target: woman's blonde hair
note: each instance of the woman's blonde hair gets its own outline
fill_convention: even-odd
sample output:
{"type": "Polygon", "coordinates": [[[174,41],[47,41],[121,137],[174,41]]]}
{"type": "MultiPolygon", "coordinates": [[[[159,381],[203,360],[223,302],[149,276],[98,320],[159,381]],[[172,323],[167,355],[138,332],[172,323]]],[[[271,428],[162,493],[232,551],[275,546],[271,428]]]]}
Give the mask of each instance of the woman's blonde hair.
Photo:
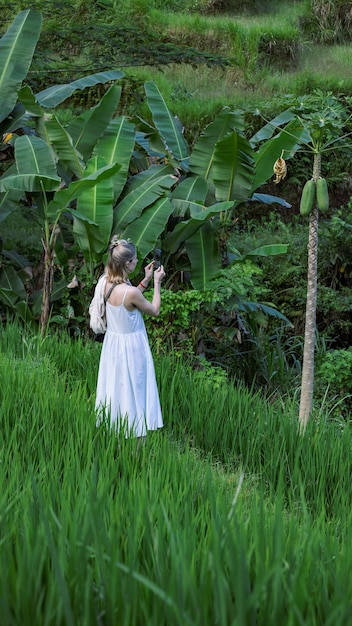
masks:
{"type": "Polygon", "coordinates": [[[107,281],[112,283],[119,282],[128,282],[128,278],[127,263],[133,259],[136,255],[136,248],[134,244],[124,239],[118,239],[115,235],[111,240],[106,268],[107,281]]]}

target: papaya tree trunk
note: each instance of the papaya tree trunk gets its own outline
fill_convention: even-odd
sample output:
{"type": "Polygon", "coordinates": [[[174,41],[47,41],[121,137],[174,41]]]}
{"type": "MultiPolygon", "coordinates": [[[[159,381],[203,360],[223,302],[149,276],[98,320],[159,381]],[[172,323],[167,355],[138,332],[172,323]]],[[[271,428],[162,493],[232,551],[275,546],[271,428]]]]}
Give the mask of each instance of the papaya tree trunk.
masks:
{"type": "MultiPolygon", "coordinates": [[[[316,324],[317,279],[318,241],[318,223],[319,211],[315,202],[313,210],[309,217],[308,261],[307,290],[304,347],[299,415],[300,430],[304,432],[312,409],[313,399],[314,377],[315,340],[316,324]]],[[[313,178],[316,182],[321,172],[321,155],[318,153],[314,155],[313,172],[313,178]]]]}

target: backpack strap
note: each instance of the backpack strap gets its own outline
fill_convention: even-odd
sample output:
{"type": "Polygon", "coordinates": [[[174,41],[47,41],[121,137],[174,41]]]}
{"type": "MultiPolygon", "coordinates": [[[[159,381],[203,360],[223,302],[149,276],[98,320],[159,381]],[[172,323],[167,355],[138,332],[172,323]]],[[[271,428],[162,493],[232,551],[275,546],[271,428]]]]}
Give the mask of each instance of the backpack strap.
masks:
{"type": "Polygon", "coordinates": [[[104,299],[105,305],[108,300],[113,290],[117,285],[119,283],[114,283],[110,288],[107,293],[104,297],[104,299]]]}

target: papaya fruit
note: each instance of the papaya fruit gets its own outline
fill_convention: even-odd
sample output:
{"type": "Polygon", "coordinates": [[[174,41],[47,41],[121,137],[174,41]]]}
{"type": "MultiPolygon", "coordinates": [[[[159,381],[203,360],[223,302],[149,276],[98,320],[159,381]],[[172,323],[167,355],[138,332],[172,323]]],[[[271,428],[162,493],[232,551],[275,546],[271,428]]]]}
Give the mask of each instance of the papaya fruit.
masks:
{"type": "Polygon", "coordinates": [[[300,203],[300,212],[302,216],[309,216],[313,209],[316,193],[316,184],[314,179],[309,179],[305,184],[303,188],[300,203]]]}
{"type": "Polygon", "coordinates": [[[316,197],[318,209],[322,212],[326,212],[329,208],[329,196],[327,182],[325,178],[319,177],[316,184],[316,197]]]}

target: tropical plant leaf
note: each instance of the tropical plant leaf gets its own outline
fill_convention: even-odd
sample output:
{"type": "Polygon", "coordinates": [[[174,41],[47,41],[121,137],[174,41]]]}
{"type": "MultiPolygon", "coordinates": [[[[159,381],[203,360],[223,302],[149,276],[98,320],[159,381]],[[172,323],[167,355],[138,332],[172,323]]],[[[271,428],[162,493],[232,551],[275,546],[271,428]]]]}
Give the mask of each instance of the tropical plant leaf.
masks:
{"type": "Polygon", "coordinates": [[[17,171],[19,175],[25,175],[32,174],[41,175],[61,181],[57,174],[56,164],[53,152],[49,145],[45,141],[39,137],[24,135],[17,138],[14,145],[15,151],[15,158],[17,171]]]}
{"type": "MultiPolygon", "coordinates": [[[[112,177],[102,181],[93,187],[82,192],[77,201],[77,211],[80,217],[77,217],[76,212],[72,211],[74,218],[73,231],[76,239],[83,253],[90,258],[96,258],[107,248],[110,238],[113,219],[113,190],[112,177]],[[82,219],[82,217],[87,218],[96,224],[95,228],[82,219]]],[[[95,156],[88,162],[86,171],[87,175],[100,169],[105,165],[105,159],[95,156]]]]}
{"type": "Polygon", "coordinates": [[[207,182],[205,178],[200,176],[189,176],[178,184],[174,190],[171,195],[172,200],[183,200],[187,201],[204,203],[207,196],[208,191],[208,187],[207,182]]]}
{"type": "Polygon", "coordinates": [[[62,179],[57,175],[55,159],[52,151],[46,142],[39,137],[24,135],[17,138],[15,142],[15,161],[18,174],[4,176],[0,181],[0,191],[10,191],[11,189],[22,191],[50,191],[58,189],[62,179]]]}
{"type": "Polygon", "coordinates": [[[134,126],[129,122],[125,116],[121,116],[113,119],[106,129],[102,138],[97,143],[94,150],[94,154],[103,156],[106,162],[111,164],[118,162],[121,166],[119,170],[112,179],[113,186],[114,204],[120,195],[126,183],[130,162],[134,147],[135,141],[135,135],[134,126]]]}
{"type": "Polygon", "coordinates": [[[54,191],[58,190],[62,179],[55,177],[57,178],[46,176],[43,174],[20,174],[18,175],[11,175],[0,179],[0,192],[13,191],[11,190],[24,192],[29,191],[33,192],[54,191]]]}
{"type": "Polygon", "coordinates": [[[173,208],[168,197],[164,196],[160,198],[152,205],[145,209],[139,218],[128,224],[127,228],[122,232],[123,236],[132,240],[138,249],[140,260],[144,259],[152,249],[154,249],[157,242],[166,225],[170,215],[172,214],[173,208]]]}
{"type": "Polygon", "coordinates": [[[5,299],[12,305],[16,303],[19,300],[26,300],[27,294],[24,286],[22,281],[18,277],[17,273],[12,267],[6,266],[1,269],[0,276],[0,290],[3,297],[5,299]]]}
{"type": "Polygon", "coordinates": [[[18,98],[22,105],[24,106],[27,116],[36,117],[43,117],[43,110],[41,106],[37,103],[36,98],[31,88],[27,84],[18,91],[18,98]]]}
{"type": "Polygon", "coordinates": [[[292,328],[293,326],[289,319],[277,309],[267,304],[258,302],[253,302],[240,299],[237,299],[236,308],[238,311],[248,313],[263,313],[266,315],[279,319],[285,323],[292,328]]]}
{"type": "Polygon", "coordinates": [[[27,298],[28,296],[23,283],[18,276],[17,272],[11,267],[3,267],[0,271],[0,301],[4,303],[4,305],[19,316],[24,322],[33,322],[33,315],[27,303],[27,298]]]}
{"type": "MultiPolygon", "coordinates": [[[[12,264],[20,269],[29,268],[31,264],[29,260],[27,258],[20,254],[15,250],[2,250],[2,252],[3,256],[12,262],[12,264]]],[[[28,279],[28,275],[27,273],[27,277],[28,279]]]]}
{"type": "Polygon", "coordinates": [[[41,106],[49,108],[54,108],[72,95],[75,91],[82,90],[95,85],[117,80],[121,79],[125,74],[121,71],[112,71],[101,72],[86,76],[70,83],[50,87],[40,92],[36,96],[37,100],[41,106]]]}
{"type": "Polygon", "coordinates": [[[289,244],[267,244],[269,245],[262,246],[247,253],[236,260],[236,262],[241,262],[248,258],[251,258],[260,256],[264,257],[281,254],[286,254],[288,249],[289,244]]]}
{"type": "Polygon", "coordinates": [[[175,184],[176,178],[168,169],[166,173],[157,177],[153,168],[148,178],[146,171],[137,181],[138,174],[134,179],[132,189],[121,201],[116,207],[114,211],[114,219],[113,228],[114,232],[121,232],[125,230],[129,224],[135,221],[147,207],[151,205],[167,190],[175,184]],[[136,185],[140,180],[142,181],[140,185],[136,185]]]}
{"type": "Polygon", "coordinates": [[[248,197],[252,184],[254,175],[253,158],[253,152],[248,140],[237,132],[234,132],[217,143],[214,154],[213,177],[216,192],[216,199],[220,201],[231,200],[238,202],[245,201],[248,197]]]}
{"type": "Polygon", "coordinates": [[[72,137],[73,144],[86,162],[91,156],[94,148],[99,138],[100,138],[110,122],[116,110],[121,93],[121,87],[118,85],[112,85],[97,105],[76,118],[68,125],[67,130],[68,134],[72,137]]]}
{"type": "Polygon", "coordinates": [[[212,123],[211,122],[201,134],[193,147],[189,163],[189,170],[194,173],[209,180],[211,174],[216,146],[219,141],[236,130],[242,130],[244,126],[244,122],[243,113],[224,108],[212,123]]]}
{"type": "Polygon", "coordinates": [[[145,82],[145,89],[148,101],[148,105],[151,111],[154,123],[163,141],[166,151],[172,154],[175,159],[182,161],[189,156],[189,147],[179,127],[179,123],[175,117],[173,117],[165,102],[163,97],[155,83],[152,81],[145,82]]]}
{"type": "Polygon", "coordinates": [[[210,223],[204,222],[191,238],[186,240],[186,249],[191,265],[191,283],[195,289],[204,290],[207,286],[209,282],[221,270],[221,259],[217,239],[214,235],[214,229],[210,223]]]}
{"type": "MultiPolygon", "coordinates": [[[[18,206],[18,202],[22,194],[21,193],[10,188],[9,191],[3,192],[5,193],[0,193],[0,223],[18,206]]],[[[0,180],[0,186],[1,184],[1,178],[0,180]]]]}
{"type": "Polygon", "coordinates": [[[269,139],[276,133],[279,127],[292,121],[295,116],[291,109],[286,109],[266,124],[250,139],[250,143],[254,146],[256,144],[269,139]]]}
{"type": "Polygon", "coordinates": [[[246,199],[249,201],[257,201],[264,204],[273,204],[275,203],[280,205],[286,208],[290,208],[293,206],[285,200],[279,197],[268,194],[254,193],[251,198],[246,199]]]}
{"type": "Polygon", "coordinates": [[[18,101],[15,105],[11,112],[0,124],[0,137],[5,133],[13,132],[19,128],[21,128],[25,125],[27,117],[26,118],[25,108],[22,103],[18,101]]]}
{"type": "Polygon", "coordinates": [[[60,214],[68,205],[72,201],[79,197],[83,192],[99,183],[103,180],[112,176],[117,172],[120,167],[119,163],[112,165],[108,165],[102,168],[86,177],[71,183],[67,188],[58,191],[52,201],[48,204],[47,211],[47,219],[57,219],[60,214]]]}
{"type": "Polygon", "coordinates": [[[151,127],[150,133],[143,133],[139,131],[136,132],[136,145],[147,155],[151,157],[155,157],[160,159],[165,158],[165,147],[158,134],[154,127],[151,127]]]}
{"type": "Polygon", "coordinates": [[[184,242],[191,238],[202,225],[213,216],[227,210],[231,209],[233,205],[233,202],[224,202],[222,203],[218,203],[209,207],[203,207],[199,205],[195,205],[193,215],[190,219],[180,221],[171,232],[168,233],[163,239],[163,248],[171,254],[176,252],[184,242]]]}
{"type": "MultiPolygon", "coordinates": [[[[168,175],[173,176],[175,174],[173,166],[162,164],[154,164],[146,169],[141,171],[137,174],[132,176],[128,179],[127,183],[122,195],[122,199],[132,192],[134,190],[140,187],[144,183],[150,182],[164,177],[168,175]]],[[[176,179],[172,179],[175,181],[177,182],[176,179]]]]}
{"type": "Polygon", "coordinates": [[[42,19],[40,13],[32,8],[19,13],[7,31],[0,40],[0,121],[4,120],[12,111],[17,101],[17,92],[27,74],[39,36],[41,27],[42,19]]]}
{"type": "Polygon", "coordinates": [[[254,155],[255,167],[255,174],[252,186],[252,192],[269,180],[273,175],[273,167],[276,160],[283,155],[283,158],[291,157],[295,151],[299,148],[299,143],[305,131],[301,121],[296,117],[275,137],[265,142],[254,155]]]}
{"type": "Polygon", "coordinates": [[[84,167],[84,163],[81,156],[73,145],[72,138],[61,124],[57,118],[54,116],[43,123],[43,132],[45,132],[48,141],[55,149],[60,165],[66,173],[69,172],[72,178],[72,174],[79,178],[83,177],[84,167]]]}
{"type": "Polygon", "coordinates": [[[197,212],[198,207],[205,208],[204,205],[208,192],[208,185],[206,180],[202,177],[194,176],[190,176],[179,183],[171,193],[171,200],[174,207],[174,217],[178,216],[189,217],[193,212],[197,212]]]}

